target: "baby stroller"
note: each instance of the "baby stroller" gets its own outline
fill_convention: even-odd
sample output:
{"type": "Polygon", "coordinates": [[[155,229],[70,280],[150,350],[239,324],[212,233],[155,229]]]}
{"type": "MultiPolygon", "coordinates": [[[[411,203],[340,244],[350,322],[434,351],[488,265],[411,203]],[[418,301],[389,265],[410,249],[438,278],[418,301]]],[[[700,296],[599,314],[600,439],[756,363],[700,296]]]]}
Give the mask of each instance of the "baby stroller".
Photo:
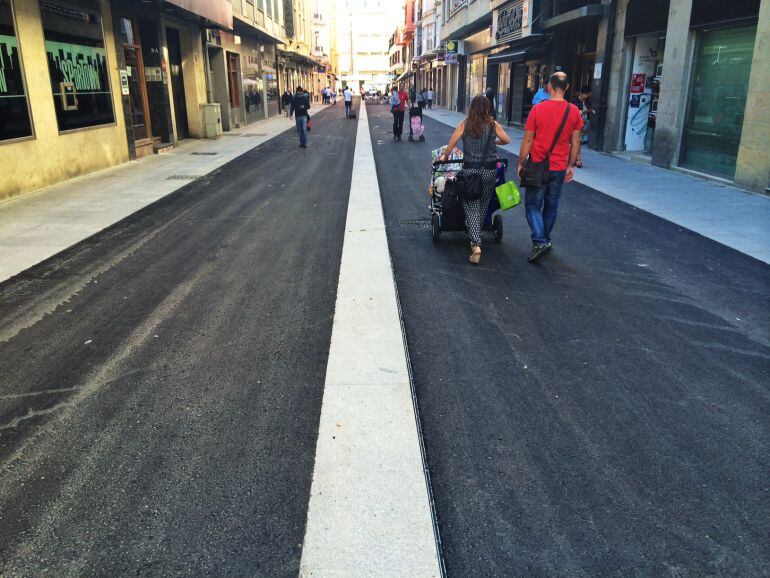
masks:
{"type": "MultiPolygon", "coordinates": [[[[466,231],[463,204],[455,189],[455,180],[456,172],[462,168],[462,159],[451,159],[446,161],[437,160],[432,163],[431,182],[430,190],[431,194],[431,201],[430,205],[432,237],[434,243],[439,243],[441,232],[446,231],[466,231]]],[[[482,226],[483,231],[492,231],[496,242],[501,242],[503,237],[503,223],[498,198],[494,193],[490,199],[482,226]]],[[[497,159],[496,187],[504,183],[508,163],[508,159],[497,159]]]]}
{"type": "Polygon", "coordinates": [[[410,133],[408,139],[411,143],[417,139],[421,142],[425,142],[424,131],[424,126],[422,122],[422,108],[416,106],[412,106],[409,111],[410,125],[410,133]]]}

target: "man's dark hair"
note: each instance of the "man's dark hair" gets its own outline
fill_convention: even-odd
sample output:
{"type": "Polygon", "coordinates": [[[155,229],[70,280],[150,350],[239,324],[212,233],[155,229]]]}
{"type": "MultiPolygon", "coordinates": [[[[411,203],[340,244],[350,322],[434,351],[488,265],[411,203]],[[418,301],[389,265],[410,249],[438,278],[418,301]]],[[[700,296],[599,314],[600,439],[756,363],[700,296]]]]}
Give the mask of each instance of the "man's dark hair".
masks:
{"type": "Polygon", "coordinates": [[[303,87],[302,89],[301,85],[298,85],[296,89],[296,92],[303,92],[303,87]]]}
{"type": "Polygon", "coordinates": [[[549,83],[552,89],[566,91],[569,85],[568,78],[566,73],[560,71],[552,74],[549,79],[549,83]]]}
{"type": "Polygon", "coordinates": [[[587,85],[583,85],[581,88],[581,93],[587,94],[591,94],[592,93],[592,89],[591,86],[587,85]]]}

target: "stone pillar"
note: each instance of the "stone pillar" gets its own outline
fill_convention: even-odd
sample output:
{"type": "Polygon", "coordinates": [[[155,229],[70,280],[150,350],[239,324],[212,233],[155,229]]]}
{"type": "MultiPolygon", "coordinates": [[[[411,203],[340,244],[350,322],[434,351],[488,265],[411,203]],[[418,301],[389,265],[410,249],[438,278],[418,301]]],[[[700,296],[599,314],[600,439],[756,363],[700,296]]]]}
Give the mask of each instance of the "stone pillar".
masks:
{"type": "Polygon", "coordinates": [[[678,161],[679,152],[686,108],[692,60],[692,34],[690,28],[690,22],[693,0],[671,0],[668,18],[664,64],[663,69],[663,80],[658,107],[652,162],[659,167],[669,168],[678,161]]]}
{"type": "MultiPolygon", "coordinates": [[[[615,34],[611,58],[604,58],[603,73],[610,74],[610,82],[607,97],[607,105],[604,135],[603,149],[609,151],[623,150],[623,138],[628,100],[627,94],[633,51],[629,49],[629,42],[625,38],[626,16],[629,0],[618,0],[617,7],[615,34]]],[[[594,86],[594,92],[598,91],[598,85],[594,86]]]]}
{"type": "Polygon", "coordinates": [[[770,185],[770,0],[761,0],[755,45],[740,146],[738,153],[735,182],[743,187],[760,192],[766,191],[770,185]]]}

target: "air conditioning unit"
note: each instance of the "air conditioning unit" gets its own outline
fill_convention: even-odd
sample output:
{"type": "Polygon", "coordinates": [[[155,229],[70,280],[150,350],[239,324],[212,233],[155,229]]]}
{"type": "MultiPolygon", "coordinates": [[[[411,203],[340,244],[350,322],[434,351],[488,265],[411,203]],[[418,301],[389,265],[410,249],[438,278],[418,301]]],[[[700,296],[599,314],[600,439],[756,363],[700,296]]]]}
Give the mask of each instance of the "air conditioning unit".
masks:
{"type": "Polygon", "coordinates": [[[222,136],[223,132],[221,116],[221,106],[217,103],[206,103],[200,105],[203,121],[203,137],[207,139],[216,139],[222,136]]]}

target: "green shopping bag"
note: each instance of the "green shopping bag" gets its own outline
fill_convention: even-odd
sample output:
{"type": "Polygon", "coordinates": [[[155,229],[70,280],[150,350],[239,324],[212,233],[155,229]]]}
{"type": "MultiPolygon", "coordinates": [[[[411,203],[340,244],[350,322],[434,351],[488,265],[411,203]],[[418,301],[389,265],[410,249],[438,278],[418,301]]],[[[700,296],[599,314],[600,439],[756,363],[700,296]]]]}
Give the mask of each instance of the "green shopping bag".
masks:
{"type": "Polygon", "coordinates": [[[501,210],[505,211],[519,205],[521,201],[519,189],[515,182],[511,181],[507,181],[496,188],[496,192],[499,202],[501,210]]]}

